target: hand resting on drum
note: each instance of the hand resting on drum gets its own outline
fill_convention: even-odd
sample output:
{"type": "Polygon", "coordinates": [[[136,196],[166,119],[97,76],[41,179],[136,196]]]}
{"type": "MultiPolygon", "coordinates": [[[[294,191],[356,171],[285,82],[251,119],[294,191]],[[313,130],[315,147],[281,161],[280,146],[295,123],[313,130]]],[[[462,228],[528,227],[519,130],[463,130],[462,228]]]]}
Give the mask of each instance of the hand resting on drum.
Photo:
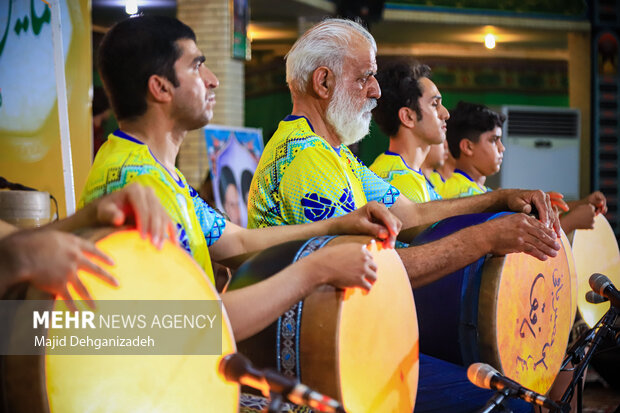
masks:
{"type": "Polygon", "coordinates": [[[133,183],[117,191],[100,198],[90,203],[73,215],[61,221],[51,224],[50,227],[64,231],[73,231],[80,228],[96,226],[117,226],[134,224],[144,239],[148,235],[154,245],[161,248],[166,237],[170,239],[173,243],[177,244],[176,227],[156,196],[152,188],[137,183],[133,183]]]}
{"type": "Polygon", "coordinates": [[[387,248],[393,248],[397,237],[401,229],[402,225],[401,221],[389,211],[385,205],[375,201],[371,201],[362,207],[342,216],[333,219],[334,224],[329,235],[353,234],[358,235],[371,235],[383,241],[383,246],[387,248]]]}
{"type": "Polygon", "coordinates": [[[370,235],[384,241],[383,245],[387,247],[393,247],[397,235],[401,228],[401,221],[387,208],[382,204],[372,201],[360,208],[342,216],[296,225],[282,225],[264,228],[248,229],[244,228],[227,221],[223,234],[214,244],[209,247],[209,252],[212,260],[228,267],[235,268],[242,264],[248,257],[257,252],[269,247],[293,240],[304,239],[325,235],[370,235]]]}
{"type": "Polygon", "coordinates": [[[259,332],[269,325],[294,304],[306,297],[322,285],[327,284],[340,288],[358,287],[368,291],[377,278],[377,266],[367,248],[363,244],[349,242],[322,248],[295,262],[274,275],[258,283],[221,294],[237,342],[259,332]]]}
{"type": "Polygon", "coordinates": [[[76,274],[79,269],[87,271],[114,286],[118,285],[116,280],[106,271],[90,259],[88,255],[95,256],[111,266],[113,262],[91,242],[80,238],[74,235],[53,230],[41,229],[17,231],[0,240],[0,260],[3,264],[0,268],[0,290],[4,291],[8,286],[21,282],[28,282],[35,287],[53,294],[66,301],[67,306],[71,309],[76,309],[67,286],[72,285],[78,295],[92,305],[92,298],[76,274]]]}
{"type": "Polygon", "coordinates": [[[134,222],[143,237],[148,235],[155,246],[161,248],[165,238],[169,237],[173,243],[177,243],[175,226],[156,197],[152,189],[138,184],[133,184],[93,202],[66,219],[55,222],[39,229],[16,231],[7,224],[2,226],[0,236],[11,233],[0,240],[0,255],[3,265],[0,269],[0,294],[11,285],[26,281],[41,289],[57,295],[66,301],[69,308],[76,309],[67,286],[72,285],[78,295],[92,306],[92,298],[77,276],[78,269],[86,270],[113,286],[117,285],[117,281],[107,272],[93,261],[89,255],[96,257],[113,266],[113,261],[91,243],[74,235],[57,231],[73,231],[81,228],[105,225],[118,226],[134,222]]]}
{"type": "Polygon", "coordinates": [[[556,235],[555,231],[549,228],[537,219],[527,215],[518,213],[485,222],[479,225],[479,230],[488,232],[489,236],[480,239],[481,243],[485,238],[489,246],[488,248],[491,253],[497,255],[504,255],[517,252],[523,252],[544,261],[549,257],[555,257],[560,248],[560,244],[556,240],[556,235]]]}

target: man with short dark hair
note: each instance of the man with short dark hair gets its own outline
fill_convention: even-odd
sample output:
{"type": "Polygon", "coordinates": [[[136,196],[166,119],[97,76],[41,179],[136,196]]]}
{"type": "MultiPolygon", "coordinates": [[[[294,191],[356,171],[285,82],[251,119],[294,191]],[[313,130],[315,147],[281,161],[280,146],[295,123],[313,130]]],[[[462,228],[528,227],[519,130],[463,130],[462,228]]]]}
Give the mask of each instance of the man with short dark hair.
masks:
{"type": "Polygon", "coordinates": [[[436,86],[430,79],[431,70],[428,66],[405,60],[401,60],[381,69],[376,76],[382,90],[382,96],[373,112],[373,117],[383,132],[389,136],[389,150],[378,156],[370,167],[377,175],[394,186],[409,199],[418,203],[441,199],[434,187],[422,172],[422,165],[432,145],[442,144],[445,138],[445,121],[450,117],[447,109],[442,105],[441,96],[436,86]],[[433,127],[433,121],[440,127],[433,127]]]}

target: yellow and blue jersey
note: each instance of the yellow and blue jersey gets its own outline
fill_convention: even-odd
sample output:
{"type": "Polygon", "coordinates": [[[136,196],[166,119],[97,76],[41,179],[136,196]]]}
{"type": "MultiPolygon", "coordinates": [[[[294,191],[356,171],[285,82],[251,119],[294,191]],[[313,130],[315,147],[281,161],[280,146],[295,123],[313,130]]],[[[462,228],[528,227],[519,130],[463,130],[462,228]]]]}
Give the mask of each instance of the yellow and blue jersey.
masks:
{"type": "Polygon", "coordinates": [[[482,194],[491,191],[491,189],[483,185],[481,186],[474,181],[467,173],[459,169],[455,169],[455,170],[451,177],[446,180],[440,191],[441,196],[444,198],[454,198],[482,194]]]}
{"type": "Polygon", "coordinates": [[[427,177],[428,180],[437,194],[439,195],[441,193],[441,189],[443,186],[445,182],[444,178],[442,177],[440,173],[435,170],[433,170],[427,177]]]}
{"type": "Polygon", "coordinates": [[[88,176],[86,185],[79,203],[81,207],[102,196],[120,189],[134,182],[151,187],[177,227],[177,234],[180,245],[192,255],[213,282],[213,276],[208,247],[218,240],[225,228],[225,221],[221,214],[209,207],[188,184],[181,172],[177,169],[178,180],[153,156],[147,145],[117,129],[100,148],[88,176]]]}
{"type": "Polygon", "coordinates": [[[287,116],[279,125],[277,130],[267,144],[264,150],[252,181],[248,198],[248,228],[307,223],[342,215],[361,207],[371,200],[380,202],[390,207],[399,195],[398,190],[382,180],[358,160],[344,144],[334,148],[315,133],[306,117],[287,116]]]}
{"type": "Polygon", "coordinates": [[[401,193],[414,202],[421,203],[439,199],[442,199],[437,193],[421,171],[410,168],[401,156],[393,152],[388,151],[378,156],[370,167],[378,176],[398,189],[401,193]]]}

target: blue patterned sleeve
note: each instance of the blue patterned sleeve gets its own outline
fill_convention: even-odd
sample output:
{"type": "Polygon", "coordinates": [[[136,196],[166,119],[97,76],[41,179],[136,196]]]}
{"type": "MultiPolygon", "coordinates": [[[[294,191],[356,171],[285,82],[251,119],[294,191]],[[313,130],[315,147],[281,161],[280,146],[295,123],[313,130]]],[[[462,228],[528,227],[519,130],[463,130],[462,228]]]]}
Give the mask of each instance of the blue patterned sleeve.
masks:
{"type": "Polygon", "coordinates": [[[226,223],[225,218],[220,213],[209,206],[198,194],[194,189],[190,187],[190,193],[194,206],[195,211],[199,221],[207,243],[207,246],[210,246],[218,240],[224,231],[226,223]]]}

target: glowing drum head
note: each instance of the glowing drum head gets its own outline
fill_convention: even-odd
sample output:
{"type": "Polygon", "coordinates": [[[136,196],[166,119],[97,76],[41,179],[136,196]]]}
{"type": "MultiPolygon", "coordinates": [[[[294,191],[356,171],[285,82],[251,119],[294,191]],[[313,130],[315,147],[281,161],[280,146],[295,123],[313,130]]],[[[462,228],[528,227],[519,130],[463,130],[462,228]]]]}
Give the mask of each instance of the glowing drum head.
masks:
{"type": "Polygon", "coordinates": [[[608,311],[610,306],[609,302],[593,304],[586,301],[585,294],[590,291],[589,278],[594,273],[600,273],[606,275],[616,287],[620,285],[620,253],[615,235],[609,223],[603,215],[601,214],[595,216],[594,230],[575,230],[572,245],[578,280],[578,309],[585,322],[591,327],[608,311]]]}
{"type": "MultiPolygon", "coordinates": [[[[299,377],[301,382],[322,393],[341,401],[347,411],[359,413],[413,411],[417,391],[419,362],[418,326],[413,296],[407,274],[395,250],[370,246],[370,250],[378,267],[378,278],[368,295],[357,289],[339,290],[327,285],[321,287],[305,299],[292,307],[275,323],[257,335],[238,344],[239,350],[250,358],[256,366],[275,368],[286,375],[299,377]]],[[[236,273],[231,284],[233,289],[275,274],[280,269],[319,248],[344,242],[369,242],[368,237],[318,237],[307,241],[295,241],[268,249],[245,263],[236,273]]]]}
{"type": "MultiPolygon", "coordinates": [[[[183,411],[236,412],[239,394],[238,386],[226,382],[217,375],[217,366],[221,356],[197,355],[47,355],[45,363],[47,393],[51,412],[158,412],[183,411]]],[[[137,231],[117,231],[96,242],[97,246],[115,260],[115,266],[106,268],[121,282],[118,288],[111,287],[96,278],[85,273],[80,274],[81,279],[95,300],[218,300],[219,296],[200,268],[184,251],[167,241],[160,252],[149,242],[142,239],[137,231]]],[[[235,344],[227,318],[223,315],[222,350],[224,355],[235,351],[235,344]]],[[[65,310],[64,303],[56,301],[54,308],[65,310]]]]}
{"type": "Polygon", "coordinates": [[[540,393],[547,393],[559,371],[564,357],[574,316],[574,309],[576,276],[570,247],[566,237],[563,233],[561,239],[562,248],[556,257],[543,262],[527,254],[510,254],[504,257],[493,257],[486,262],[483,270],[479,312],[479,324],[481,332],[481,355],[483,359],[500,368],[503,373],[524,386],[540,393]]]}

